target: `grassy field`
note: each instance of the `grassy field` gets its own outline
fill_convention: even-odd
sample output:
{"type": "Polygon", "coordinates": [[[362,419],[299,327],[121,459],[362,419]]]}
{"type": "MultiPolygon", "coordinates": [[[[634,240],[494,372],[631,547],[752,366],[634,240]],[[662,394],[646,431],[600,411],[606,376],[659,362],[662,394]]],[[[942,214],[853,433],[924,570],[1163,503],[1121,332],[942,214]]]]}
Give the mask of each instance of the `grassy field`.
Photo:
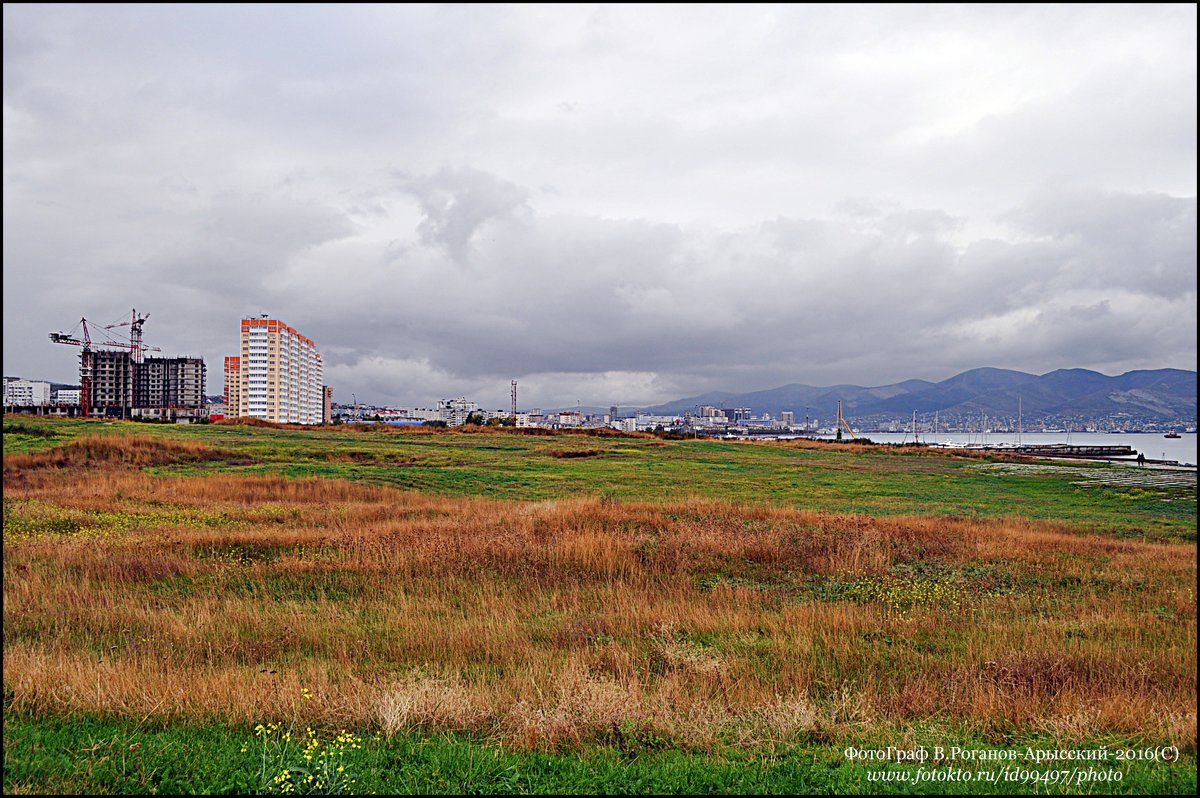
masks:
{"type": "MultiPolygon", "coordinates": [[[[603,436],[215,425],[193,427],[6,418],[4,430],[4,658],[6,791],[146,792],[345,791],[412,792],[1194,792],[1196,720],[1196,476],[1147,471],[1131,482],[1118,467],[955,455],[901,447],[662,440],[651,436],[603,436]],[[972,750],[1142,751],[1138,759],[1102,762],[1103,773],[1045,776],[1062,762],[1021,763],[1028,779],[1001,783],[871,781],[868,772],[914,774],[918,765],[854,760],[846,749],[930,750],[953,745],[972,750]],[[341,764],[356,782],[327,767],[317,788],[313,760],[341,764]]],[[[1005,763],[940,763],[996,775],[1005,763]]]]}
{"type": "Polygon", "coordinates": [[[241,424],[187,426],[24,419],[5,421],[5,456],[63,447],[80,436],[135,434],[182,445],[193,442],[224,455],[209,460],[160,463],[155,473],[179,475],[218,472],[346,479],[445,496],[473,496],[532,501],[587,495],[621,500],[656,501],[701,498],[847,514],[961,516],[1015,516],[1065,521],[1080,529],[1134,537],[1195,539],[1195,481],[1183,486],[1143,473],[1144,484],[1097,490],[1104,483],[1094,477],[1130,469],[1106,464],[1080,464],[1066,477],[1044,471],[1030,461],[995,455],[951,455],[912,447],[817,443],[811,442],[667,441],[646,434],[617,436],[506,434],[490,431],[462,433],[373,426],[282,429],[241,424]]]}

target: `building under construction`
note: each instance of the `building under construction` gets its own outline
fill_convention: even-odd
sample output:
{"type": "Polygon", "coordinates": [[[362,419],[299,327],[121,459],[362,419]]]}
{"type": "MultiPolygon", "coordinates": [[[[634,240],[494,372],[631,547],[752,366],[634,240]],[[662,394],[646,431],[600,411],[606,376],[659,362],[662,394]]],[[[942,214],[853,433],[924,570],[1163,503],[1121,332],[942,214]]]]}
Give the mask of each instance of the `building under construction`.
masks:
{"type": "Polygon", "coordinates": [[[80,354],[81,412],[84,416],[108,416],[179,421],[197,420],[207,417],[206,368],[203,359],[192,357],[145,357],[144,352],[161,350],[142,344],[142,327],[148,315],[139,316],[134,309],[131,321],[108,325],[103,330],[130,326],[130,341],[103,340],[93,341],[86,317],[80,320],[82,335],[60,332],[50,333],[50,339],[56,343],[83,347],[80,354]]]}
{"type": "Polygon", "coordinates": [[[93,370],[90,389],[91,414],[137,418],[160,418],[168,420],[184,420],[206,415],[206,367],[203,359],[192,357],[146,357],[139,363],[135,362],[132,352],[124,351],[97,350],[92,353],[93,370]]]}

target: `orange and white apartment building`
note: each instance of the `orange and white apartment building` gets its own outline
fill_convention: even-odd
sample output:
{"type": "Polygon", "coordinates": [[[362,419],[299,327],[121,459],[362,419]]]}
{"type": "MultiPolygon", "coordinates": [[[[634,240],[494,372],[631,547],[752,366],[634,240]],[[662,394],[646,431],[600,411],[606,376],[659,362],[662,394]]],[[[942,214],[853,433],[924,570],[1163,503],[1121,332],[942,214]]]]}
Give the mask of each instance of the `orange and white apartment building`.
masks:
{"type": "Polygon", "coordinates": [[[282,321],[265,317],[241,320],[240,355],[225,358],[225,396],[229,417],[252,417],[280,423],[319,424],[326,421],[322,360],[313,341],[282,321]]]}

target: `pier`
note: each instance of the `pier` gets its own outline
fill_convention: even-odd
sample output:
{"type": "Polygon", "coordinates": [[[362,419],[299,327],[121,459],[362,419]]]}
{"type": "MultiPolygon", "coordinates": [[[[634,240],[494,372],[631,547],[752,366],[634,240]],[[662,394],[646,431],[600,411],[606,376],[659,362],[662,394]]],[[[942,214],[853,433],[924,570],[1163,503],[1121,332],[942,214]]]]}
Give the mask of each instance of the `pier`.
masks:
{"type": "Polygon", "coordinates": [[[1039,445],[1023,445],[1003,447],[983,447],[990,449],[1042,457],[1057,457],[1093,459],[1123,458],[1136,456],[1137,452],[1131,447],[1127,445],[1081,445],[1059,444],[1041,444],[1039,445]]]}

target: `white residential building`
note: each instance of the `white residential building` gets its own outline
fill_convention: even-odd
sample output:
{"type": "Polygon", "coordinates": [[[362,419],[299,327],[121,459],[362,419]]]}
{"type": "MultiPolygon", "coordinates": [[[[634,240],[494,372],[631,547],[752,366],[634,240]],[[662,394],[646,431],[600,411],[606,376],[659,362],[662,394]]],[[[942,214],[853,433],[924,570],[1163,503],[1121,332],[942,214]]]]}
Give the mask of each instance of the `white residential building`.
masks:
{"type": "Polygon", "coordinates": [[[51,387],[49,382],[35,381],[21,379],[7,380],[6,378],[4,388],[4,406],[45,406],[50,405],[51,387]]]}
{"type": "Polygon", "coordinates": [[[652,415],[646,414],[639,414],[636,419],[636,428],[639,430],[652,430],[659,426],[667,428],[680,424],[683,420],[677,416],[652,415]]]}
{"type": "Polygon", "coordinates": [[[53,400],[56,404],[61,405],[78,406],[80,403],[81,389],[61,389],[53,393],[53,400]]]}
{"type": "Polygon", "coordinates": [[[464,398],[440,400],[438,404],[440,419],[446,422],[448,426],[459,426],[466,423],[467,417],[478,410],[478,404],[472,401],[468,401],[464,398]]]}

